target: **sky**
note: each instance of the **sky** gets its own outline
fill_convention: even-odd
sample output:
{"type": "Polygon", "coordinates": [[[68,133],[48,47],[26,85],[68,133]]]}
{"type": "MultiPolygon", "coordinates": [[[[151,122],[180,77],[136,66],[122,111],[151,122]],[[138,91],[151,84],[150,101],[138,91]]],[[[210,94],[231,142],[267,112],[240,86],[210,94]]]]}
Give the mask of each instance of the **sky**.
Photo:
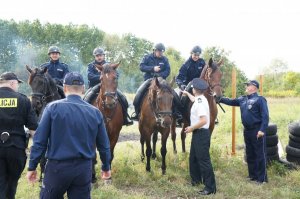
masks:
{"type": "Polygon", "coordinates": [[[182,56],[187,59],[193,46],[200,45],[202,49],[213,46],[217,46],[230,52],[229,59],[234,61],[237,67],[244,71],[248,78],[252,78],[263,73],[263,68],[268,67],[273,59],[280,59],[287,63],[290,70],[300,72],[300,28],[300,2],[296,0],[208,0],[180,0],[176,1],[168,0],[89,0],[81,1],[59,0],[10,0],[1,2],[0,13],[0,19],[13,19],[17,21],[39,19],[42,23],[79,24],[85,24],[95,26],[109,34],[119,34],[132,33],[138,37],[147,39],[155,43],[162,42],[168,47],[172,47],[181,52],[182,56]]]}

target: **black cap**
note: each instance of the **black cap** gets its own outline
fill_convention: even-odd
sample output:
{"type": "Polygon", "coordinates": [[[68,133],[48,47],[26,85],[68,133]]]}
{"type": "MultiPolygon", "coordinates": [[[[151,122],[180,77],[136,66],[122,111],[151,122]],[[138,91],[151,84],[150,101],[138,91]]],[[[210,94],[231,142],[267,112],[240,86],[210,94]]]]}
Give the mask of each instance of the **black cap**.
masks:
{"type": "Polygon", "coordinates": [[[199,78],[195,78],[192,80],[192,84],[191,87],[196,89],[199,90],[205,90],[209,87],[208,86],[207,82],[199,78]]]}
{"type": "Polygon", "coordinates": [[[23,81],[19,79],[15,73],[11,72],[3,72],[5,73],[1,74],[0,78],[0,82],[2,80],[16,80],[20,83],[23,83],[23,81]]]}
{"type": "Polygon", "coordinates": [[[63,84],[68,85],[84,85],[84,81],[82,75],[80,73],[76,72],[71,72],[69,73],[65,75],[67,76],[65,76],[63,84]]]}
{"type": "Polygon", "coordinates": [[[259,89],[259,85],[258,81],[254,80],[250,80],[250,81],[243,83],[247,85],[247,86],[252,85],[253,85],[259,89]]]}

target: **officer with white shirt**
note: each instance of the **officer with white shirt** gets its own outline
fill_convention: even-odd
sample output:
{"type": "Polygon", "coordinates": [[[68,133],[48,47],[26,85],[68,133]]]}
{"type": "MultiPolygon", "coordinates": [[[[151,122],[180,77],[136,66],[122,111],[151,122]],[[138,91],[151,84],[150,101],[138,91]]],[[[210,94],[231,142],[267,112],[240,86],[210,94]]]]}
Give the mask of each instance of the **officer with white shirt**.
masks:
{"type": "Polygon", "coordinates": [[[192,185],[195,186],[196,184],[203,183],[205,186],[203,190],[198,193],[201,195],[208,195],[216,193],[216,186],[215,177],[212,166],[209,153],[210,145],[210,138],[211,134],[209,130],[210,120],[210,112],[208,102],[206,98],[203,94],[208,87],[207,83],[203,80],[199,78],[194,78],[192,81],[193,95],[187,92],[188,91],[183,91],[183,95],[187,95],[193,103],[190,117],[191,125],[185,128],[185,133],[192,133],[192,139],[190,153],[189,161],[190,171],[190,175],[192,179],[192,185]]]}

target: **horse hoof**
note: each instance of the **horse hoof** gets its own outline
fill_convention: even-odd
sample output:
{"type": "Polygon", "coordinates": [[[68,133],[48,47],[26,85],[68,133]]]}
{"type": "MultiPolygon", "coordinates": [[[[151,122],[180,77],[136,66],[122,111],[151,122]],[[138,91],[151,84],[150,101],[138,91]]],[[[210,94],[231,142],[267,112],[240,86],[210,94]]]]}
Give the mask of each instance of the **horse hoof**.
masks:
{"type": "Polygon", "coordinates": [[[104,180],[104,184],[107,185],[111,185],[112,183],[112,179],[111,178],[109,179],[104,180]]]}
{"type": "Polygon", "coordinates": [[[150,167],[145,169],[147,170],[145,171],[150,172],[151,168],[150,167]]]}
{"type": "Polygon", "coordinates": [[[162,175],[165,175],[166,174],[166,170],[162,170],[162,175]]]}
{"type": "Polygon", "coordinates": [[[141,156],[141,161],[143,162],[145,158],[144,156],[141,156]]]}

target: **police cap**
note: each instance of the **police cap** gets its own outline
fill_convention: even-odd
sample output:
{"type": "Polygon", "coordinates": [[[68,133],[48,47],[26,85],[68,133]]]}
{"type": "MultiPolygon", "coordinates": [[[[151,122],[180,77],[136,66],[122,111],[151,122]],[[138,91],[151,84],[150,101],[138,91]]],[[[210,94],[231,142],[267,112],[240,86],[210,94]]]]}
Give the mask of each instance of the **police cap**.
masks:
{"type": "Polygon", "coordinates": [[[68,72],[70,73],[66,74],[66,76],[65,76],[63,84],[68,85],[84,85],[84,81],[82,75],[80,73],[76,72],[68,72]]]}
{"type": "Polygon", "coordinates": [[[253,85],[259,89],[259,85],[258,81],[254,80],[250,80],[250,81],[243,83],[247,85],[247,86],[252,85],[253,85]]]}
{"type": "Polygon", "coordinates": [[[5,80],[16,80],[20,83],[23,83],[23,81],[19,79],[15,73],[11,72],[3,72],[5,73],[1,74],[0,79],[0,81],[5,80]]]}
{"type": "Polygon", "coordinates": [[[191,87],[198,90],[205,90],[209,87],[208,86],[207,82],[199,78],[194,78],[192,81],[192,83],[191,87]]]}
{"type": "Polygon", "coordinates": [[[93,50],[93,54],[94,56],[101,55],[105,55],[104,50],[102,48],[98,47],[93,50]]]}

